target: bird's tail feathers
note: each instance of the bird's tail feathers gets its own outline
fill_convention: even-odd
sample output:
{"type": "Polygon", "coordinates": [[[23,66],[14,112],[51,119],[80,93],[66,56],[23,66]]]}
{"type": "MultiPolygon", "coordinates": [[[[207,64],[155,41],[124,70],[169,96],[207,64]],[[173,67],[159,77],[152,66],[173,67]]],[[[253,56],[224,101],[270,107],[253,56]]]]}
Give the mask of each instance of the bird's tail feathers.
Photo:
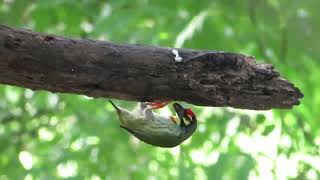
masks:
{"type": "Polygon", "coordinates": [[[122,125],[120,125],[120,127],[128,131],[133,134],[135,133],[130,129],[122,125]]]}
{"type": "Polygon", "coordinates": [[[112,102],[114,101],[109,100],[109,101],[111,104],[116,110],[119,115],[121,112],[121,111],[118,106],[117,106],[112,102]]]}

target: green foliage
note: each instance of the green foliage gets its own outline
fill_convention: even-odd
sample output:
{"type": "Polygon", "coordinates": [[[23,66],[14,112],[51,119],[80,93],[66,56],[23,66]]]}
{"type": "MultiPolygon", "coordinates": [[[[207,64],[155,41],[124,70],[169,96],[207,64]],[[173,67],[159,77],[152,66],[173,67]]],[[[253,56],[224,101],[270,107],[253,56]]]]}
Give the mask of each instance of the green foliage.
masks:
{"type": "MultiPolygon", "coordinates": [[[[320,137],[319,109],[320,103],[320,63],[318,59],[320,55],[319,33],[320,29],[319,12],[320,0],[263,0],[259,1],[253,0],[184,1],[161,0],[157,1],[145,0],[128,1],[120,0],[107,1],[97,0],[43,0],[39,1],[3,0],[0,4],[0,23],[12,26],[72,37],[106,40],[122,43],[134,43],[167,46],[178,46],[239,52],[252,55],[274,65],[282,75],[300,88],[305,95],[302,104],[290,110],[256,111],[237,110],[228,108],[214,108],[194,107],[199,120],[199,128],[192,138],[181,146],[173,149],[160,149],[141,143],[120,128],[114,111],[105,99],[93,99],[78,95],[56,94],[2,85],[0,89],[0,179],[58,179],[62,178],[81,179],[255,179],[320,179],[320,173],[320,137]]],[[[115,101],[127,108],[135,106],[133,102],[115,101]]]]}

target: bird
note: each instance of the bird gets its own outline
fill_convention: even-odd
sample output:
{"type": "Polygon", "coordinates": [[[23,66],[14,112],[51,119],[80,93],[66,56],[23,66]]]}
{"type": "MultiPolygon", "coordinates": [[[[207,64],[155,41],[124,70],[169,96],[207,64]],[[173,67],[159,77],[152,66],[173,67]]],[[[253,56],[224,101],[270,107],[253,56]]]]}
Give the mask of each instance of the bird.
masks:
{"type": "Polygon", "coordinates": [[[163,115],[153,112],[154,109],[158,109],[163,107],[171,101],[159,102],[139,102],[134,110],[130,111],[124,108],[118,106],[113,103],[110,99],[109,101],[116,111],[120,122],[120,127],[126,130],[134,136],[140,140],[144,142],[153,146],[159,147],[168,148],[174,147],[179,145],[191,136],[195,131],[197,127],[197,120],[195,115],[191,109],[185,108],[181,105],[177,103],[173,104],[174,109],[178,116],[173,116],[163,115]]]}

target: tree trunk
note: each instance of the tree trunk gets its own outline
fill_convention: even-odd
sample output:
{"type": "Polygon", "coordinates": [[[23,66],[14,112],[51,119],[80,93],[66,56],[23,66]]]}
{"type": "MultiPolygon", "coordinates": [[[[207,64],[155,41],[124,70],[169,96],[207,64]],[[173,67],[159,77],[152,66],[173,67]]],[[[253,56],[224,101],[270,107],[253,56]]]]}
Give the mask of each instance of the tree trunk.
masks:
{"type": "Polygon", "coordinates": [[[294,85],[279,77],[279,73],[273,69],[273,65],[265,64],[257,64],[254,57],[234,53],[186,49],[176,49],[178,54],[171,48],[136,45],[124,45],[107,42],[82,39],[74,39],[51,35],[37,33],[26,30],[20,30],[0,25],[0,82],[6,84],[29,88],[35,90],[46,90],[54,92],[72,93],[81,94],[93,97],[101,97],[140,101],[169,100],[184,101],[195,105],[214,106],[228,106],[239,108],[262,110],[273,108],[289,108],[300,103],[298,99],[304,96],[294,85]],[[180,57],[183,62],[178,62],[180,57]]]}

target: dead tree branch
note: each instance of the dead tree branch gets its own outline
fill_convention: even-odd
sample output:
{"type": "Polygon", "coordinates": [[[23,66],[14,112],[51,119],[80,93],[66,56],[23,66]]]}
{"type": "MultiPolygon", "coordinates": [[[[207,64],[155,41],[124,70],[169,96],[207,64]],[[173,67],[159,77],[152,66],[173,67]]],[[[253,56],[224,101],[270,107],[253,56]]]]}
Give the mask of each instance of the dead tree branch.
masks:
{"type": "Polygon", "coordinates": [[[46,90],[54,92],[72,93],[81,94],[93,97],[104,97],[138,101],[173,100],[183,101],[197,105],[214,106],[229,106],[237,108],[254,109],[289,108],[300,103],[298,99],[303,97],[302,93],[289,82],[279,77],[279,73],[273,69],[273,65],[265,64],[257,64],[254,57],[234,53],[186,49],[176,49],[182,58],[182,62],[175,62],[175,56],[170,48],[156,47],[137,45],[123,45],[107,42],[79,39],[74,39],[22,30],[0,25],[0,83],[24,87],[36,90],[46,90]]]}

